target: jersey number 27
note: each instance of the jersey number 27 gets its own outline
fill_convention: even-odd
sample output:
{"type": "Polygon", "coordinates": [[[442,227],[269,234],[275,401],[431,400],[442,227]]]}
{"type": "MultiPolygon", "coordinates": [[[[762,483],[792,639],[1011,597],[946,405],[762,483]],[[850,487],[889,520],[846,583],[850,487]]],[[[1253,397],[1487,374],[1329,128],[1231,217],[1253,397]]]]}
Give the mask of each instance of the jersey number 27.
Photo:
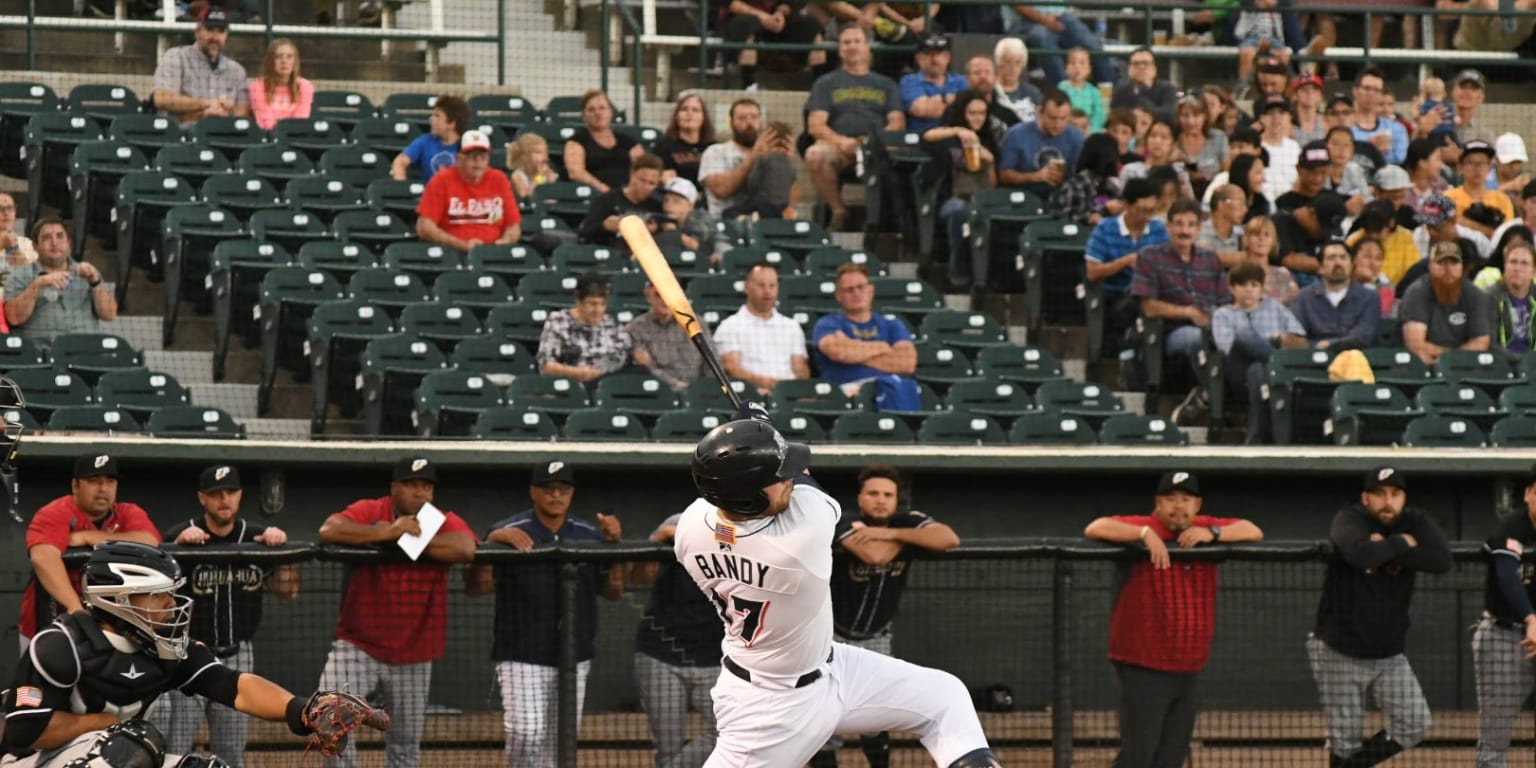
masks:
{"type": "Polygon", "coordinates": [[[733,595],[729,602],[717,591],[711,590],[711,596],[723,621],[727,625],[728,631],[734,631],[746,645],[750,646],[761,630],[763,618],[770,603],[748,600],[733,595]]]}

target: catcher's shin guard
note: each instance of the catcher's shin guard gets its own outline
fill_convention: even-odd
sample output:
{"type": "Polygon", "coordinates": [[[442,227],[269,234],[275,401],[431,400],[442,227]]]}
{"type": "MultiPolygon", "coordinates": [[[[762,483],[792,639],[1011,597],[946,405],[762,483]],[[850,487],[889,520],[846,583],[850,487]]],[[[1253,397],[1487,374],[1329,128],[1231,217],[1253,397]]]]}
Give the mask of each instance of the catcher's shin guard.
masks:
{"type": "Polygon", "coordinates": [[[163,768],[165,739],[157,727],[145,720],[131,719],[124,722],[114,724],[103,730],[102,734],[87,755],[70,761],[64,768],[163,768]]]}

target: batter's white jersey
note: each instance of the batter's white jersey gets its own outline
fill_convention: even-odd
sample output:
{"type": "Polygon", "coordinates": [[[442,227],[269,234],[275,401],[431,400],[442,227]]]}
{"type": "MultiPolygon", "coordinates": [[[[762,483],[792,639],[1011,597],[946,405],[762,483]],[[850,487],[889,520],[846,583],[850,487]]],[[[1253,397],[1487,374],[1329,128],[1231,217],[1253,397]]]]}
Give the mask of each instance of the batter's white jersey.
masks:
{"type": "Polygon", "coordinates": [[[723,518],[715,506],[700,498],[686,509],[677,526],[674,549],[676,557],[720,611],[727,628],[721,647],[725,655],[754,675],[792,680],[825,664],[831,649],[834,625],[829,583],[832,569],[832,539],[841,514],[839,503],[815,486],[801,483],[793,486],[789,508],[779,515],[733,523],[723,518]]]}

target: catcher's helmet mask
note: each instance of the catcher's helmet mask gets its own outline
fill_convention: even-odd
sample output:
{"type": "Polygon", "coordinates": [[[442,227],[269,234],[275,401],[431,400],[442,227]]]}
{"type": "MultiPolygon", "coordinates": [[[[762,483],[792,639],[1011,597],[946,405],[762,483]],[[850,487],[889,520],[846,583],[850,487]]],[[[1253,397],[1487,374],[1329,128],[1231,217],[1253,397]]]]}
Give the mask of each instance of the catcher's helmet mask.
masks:
{"type": "Polygon", "coordinates": [[[692,472],[696,487],[703,498],[726,512],[749,517],[762,515],[770,511],[771,501],[763,489],[803,473],[810,463],[810,448],[804,444],[786,441],[771,424],[756,420],[745,419],[732,421],[714,428],[697,444],[692,461],[692,472]]]}
{"type": "Polygon", "coordinates": [[[185,578],[179,566],[171,556],[156,548],[130,541],[109,541],[98,545],[92,552],[84,570],[83,585],[83,601],[95,616],[134,642],[142,649],[166,660],[181,660],[187,656],[192,597],[178,593],[185,583],[185,578]],[[134,603],[134,596],[164,595],[169,599],[164,608],[148,607],[134,603]]]}

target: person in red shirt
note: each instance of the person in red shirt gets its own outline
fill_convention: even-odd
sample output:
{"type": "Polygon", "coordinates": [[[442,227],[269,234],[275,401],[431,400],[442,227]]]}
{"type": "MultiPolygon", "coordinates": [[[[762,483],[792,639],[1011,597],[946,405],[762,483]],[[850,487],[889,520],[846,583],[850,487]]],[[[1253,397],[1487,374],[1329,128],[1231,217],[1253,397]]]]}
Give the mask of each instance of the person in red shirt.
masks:
{"type": "Polygon", "coordinates": [[[473,130],[465,133],[461,139],[457,163],[453,168],[434,175],[425,188],[417,208],[417,236],[422,240],[466,251],[480,244],[514,244],[521,238],[520,215],[510,182],[504,172],[490,167],[490,140],[483,132],[473,130]]]}
{"type": "MultiPolygon", "coordinates": [[[[431,662],[443,656],[446,642],[448,570],[452,564],[471,562],[478,542],[468,525],[454,512],[441,510],[444,520],[416,562],[400,562],[391,557],[353,567],[345,584],[335,639],[321,676],[321,690],[349,690],[360,694],[377,688],[384,693],[383,708],[392,714],[393,724],[385,737],[388,768],[407,768],[421,764],[420,747],[431,680],[431,662]]],[[[387,553],[404,534],[422,535],[418,514],[433,501],[437,475],[436,465],[427,458],[410,457],[396,463],[388,497],[358,500],[328,518],[318,533],[323,544],[382,547],[387,553]]],[[[328,765],[356,767],[356,745],[349,744],[339,760],[328,761],[328,765]]]]}
{"type": "Polygon", "coordinates": [[[1135,563],[1119,575],[1119,590],[1111,617],[1109,656],[1121,685],[1119,716],[1122,748],[1114,763],[1117,768],[1177,768],[1185,763],[1197,713],[1196,678],[1207,663],[1215,627],[1216,563],[1172,561],[1168,547],[1191,548],[1204,544],[1260,541],[1263,532],[1250,521],[1236,518],[1217,518],[1201,514],[1202,498],[1197,478],[1191,473],[1178,471],[1165,474],[1158,484],[1153,515],[1100,517],[1088,525],[1084,535],[1089,539],[1119,544],[1143,543],[1149,553],[1149,560],[1135,563]]]}
{"type": "Polygon", "coordinates": [[[21,648],[25,649],[38,630],[48,625],[57,614],[82,610],[79,568],[66,568],[62,558],[63,551],[72,547],[92,547],[104,541],[128,540],[159,547],[162,540],[157,528],[140,505],[117,502],[119,467],[116,458],[107,454],[92,454],[79,457],[74,465],[71,493],[48,502],[34,514],[26,534],[26,543],[33,573],[23,593],[19,626],[21,648]]]}

